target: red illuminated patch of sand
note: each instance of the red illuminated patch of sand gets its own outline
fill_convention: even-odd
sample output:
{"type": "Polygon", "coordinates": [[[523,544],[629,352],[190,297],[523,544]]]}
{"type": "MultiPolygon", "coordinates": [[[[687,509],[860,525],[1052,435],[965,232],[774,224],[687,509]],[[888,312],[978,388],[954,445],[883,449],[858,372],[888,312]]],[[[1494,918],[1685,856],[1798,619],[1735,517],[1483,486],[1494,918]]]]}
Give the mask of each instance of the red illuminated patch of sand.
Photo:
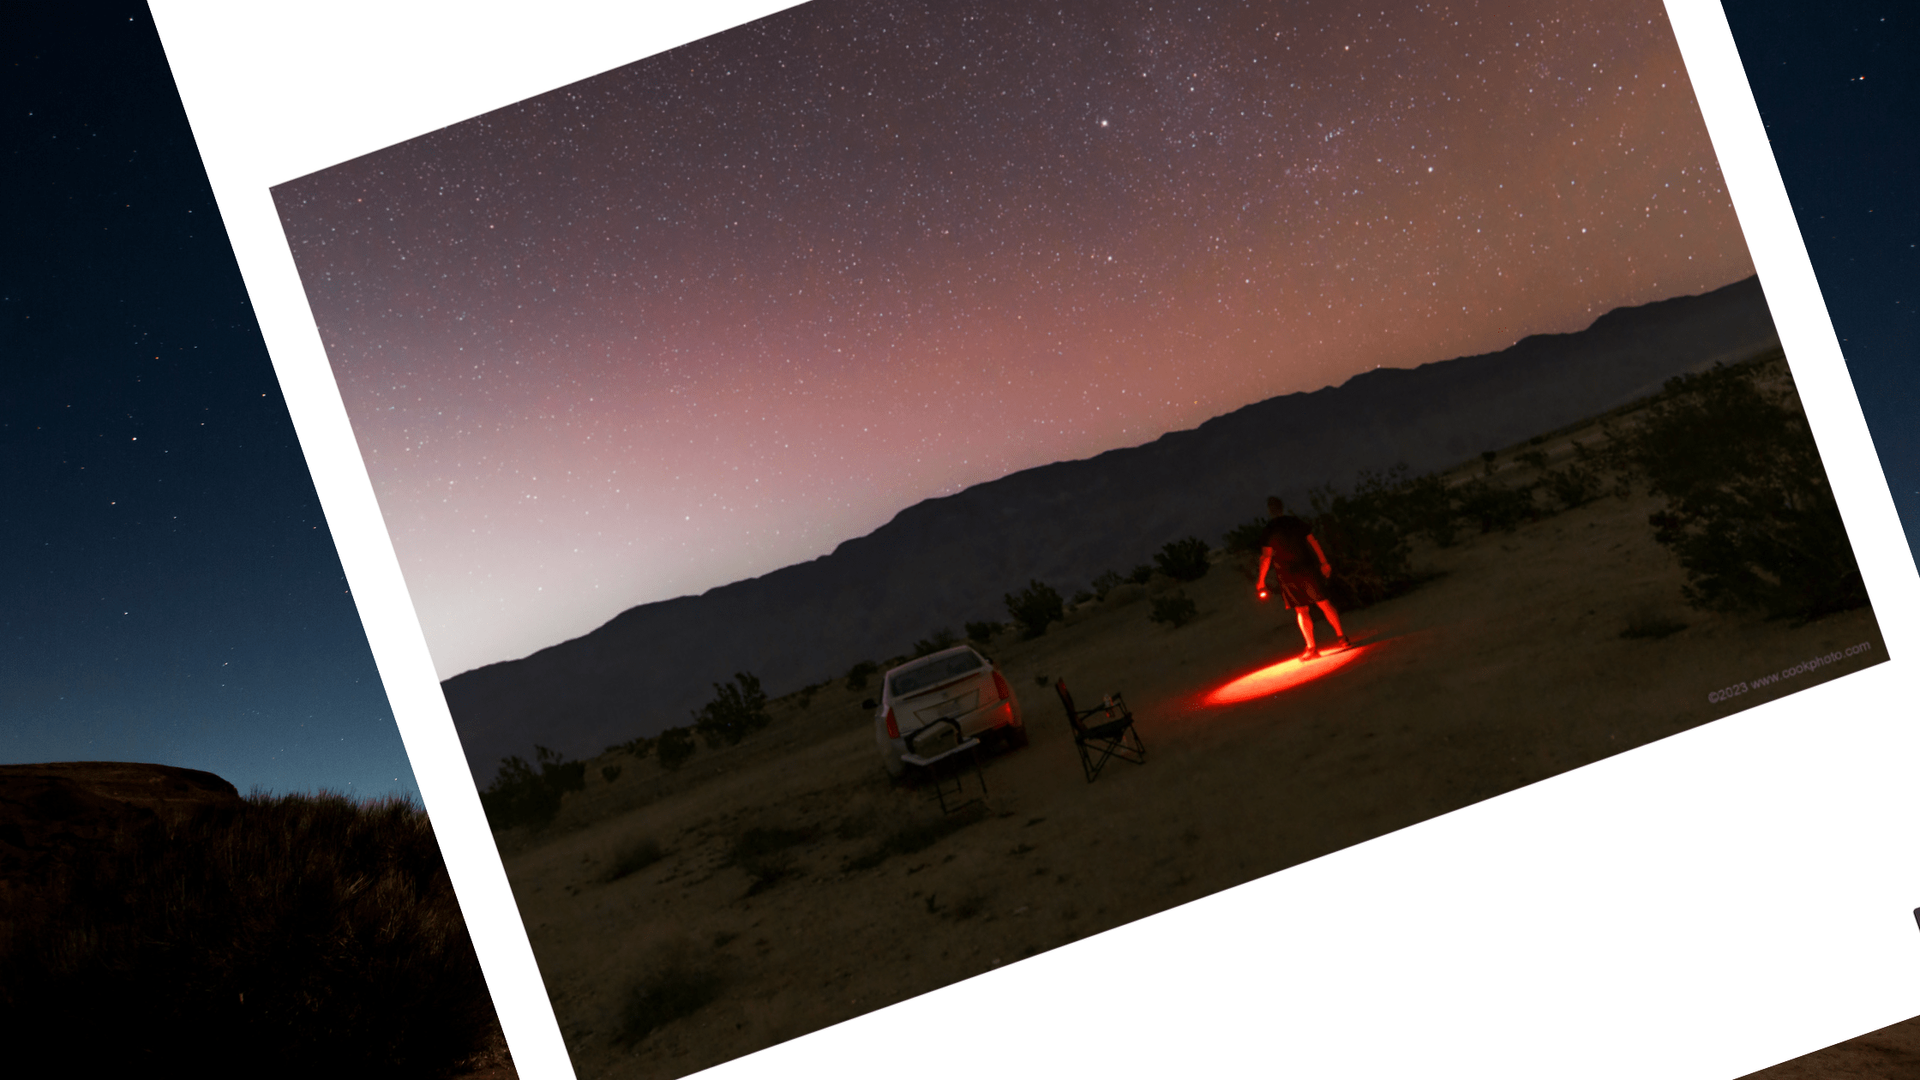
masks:
{"type": "Polygon", "coordinates": [[[1202,700],[1202,704],[1213,706],[1234,704],[1280,693],[1329,674],[1358,658],[1368,647],[1357,646],[1307,661],[1291,658],[1239,677],[1208,693],[1202,700]]]}

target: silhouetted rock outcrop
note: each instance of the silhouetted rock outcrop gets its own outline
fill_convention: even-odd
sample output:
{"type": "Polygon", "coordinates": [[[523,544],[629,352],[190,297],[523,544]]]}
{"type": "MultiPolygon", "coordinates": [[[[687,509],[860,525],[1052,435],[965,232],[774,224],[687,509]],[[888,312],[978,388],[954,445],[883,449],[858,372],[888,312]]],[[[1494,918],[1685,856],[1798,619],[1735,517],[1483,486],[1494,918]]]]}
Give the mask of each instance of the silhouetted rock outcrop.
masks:
{"type": "Polygon", "coordinates": [[[1423,472],[1584,419],[1653,392],[1675,374],[1777,345],[1775,330],[1756,278],[1710,292],[1609,312],[1578,334],[1530,336],[1502,352],[1358,375],[1338,387],[1268,399],[1146,444],[1027,470],[908,507],[874,533],[844,542],[832,554],[702,594],[634,607],[581,638],[453,677],[442,684],[476,778],[484,786],[505,754],[526,754],[535,742],[575,755],[678,724],[736,671],[752,671],[777,693],[842,671],[859,659],[897,654],[936,628],[1005,617],[1001,596],[1035,577],[1070,591],[1106,568],[1127,570],[1170,540],[1197,534],[1214,544],[1228,527],[1261,515],[1267,493],[1300,502],[1316,483],[1348,484],[1360,471],[1404,464],[1423,472]]]}
{"type": "Polygon", "coordinates": [[[143,835],[175,823],[208,806],[240,807],[241,799],[234,785],[209,772],[156,764],[105,762],[73,762],[0,766],[0,905],[21,904],[33,889],[62,879],[82,863],[110,858],[126,850],[143,835]]]}

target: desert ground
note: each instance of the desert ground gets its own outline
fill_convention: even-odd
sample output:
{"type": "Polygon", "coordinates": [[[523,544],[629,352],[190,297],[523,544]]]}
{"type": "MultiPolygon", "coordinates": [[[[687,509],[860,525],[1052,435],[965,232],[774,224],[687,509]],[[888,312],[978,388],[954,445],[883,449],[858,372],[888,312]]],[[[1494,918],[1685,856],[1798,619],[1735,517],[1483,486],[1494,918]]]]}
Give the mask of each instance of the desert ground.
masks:
{"type": "Polygon", "coordinates": [[[1916,1017],[1748,1075],[1742,1080],[1910,1080],[1920,1076],[1920,1019],[1916,1017]]]}
{"type": "MultiPolygon", "coordinates": [[[[586,790],[568,795],[551,826],[499,835],[506,866],[580,1077],[681,1076],[1861,669],[1885,657],[1873,614],[1861,608],[1799,626],[1692,611],[1680,597],[1684,574],[1646,523],[1658,502],[1641,495],[1601,500],[1520,526],[1414,552],[1425,584],[1346,617],[1354,649],[1313,662],[1287,689],[1231,704],[1208,704],[1208,694],[1298,652],[1302,643],[1286,608],[1255,599],[1249,559],[1221,554],[1199,582],[1122,586],[1030,641],[1008,630],[984,648],[1016,688],[1031,746],[984,756],[985,803],[943,816],[930,787],[890,784],[881,770],[864,696],[838,680],[802,706],[795,694],[772,703],[772,724],[735,747],[702,751],[675,773],[617,751],[589,762],[586,790]],[[1149,752],[1145,766],[1116,762],[1087,784],[1051,680],[1062,677],[1084,705],[1122,690],[1149,752]],[[1716,705],[1708,694],[1862,642],[1865,652],[1716,705]],[[1150,598],[1178,587],[1197,603],[1198,618],[1177,630],[1149,622],[1150,598]],[[1666,636],[1623,636],[1623,630],[1666,623],[1666,636]]],[[[1574,431],[1544,448],[1565,461],[1574,431]]],[[[1248,492],[1248,518],[1260,514],[1265,492],[1248,492]]],[[[1526,469],[1504,453],[1497,469],[1526,469]]]]}

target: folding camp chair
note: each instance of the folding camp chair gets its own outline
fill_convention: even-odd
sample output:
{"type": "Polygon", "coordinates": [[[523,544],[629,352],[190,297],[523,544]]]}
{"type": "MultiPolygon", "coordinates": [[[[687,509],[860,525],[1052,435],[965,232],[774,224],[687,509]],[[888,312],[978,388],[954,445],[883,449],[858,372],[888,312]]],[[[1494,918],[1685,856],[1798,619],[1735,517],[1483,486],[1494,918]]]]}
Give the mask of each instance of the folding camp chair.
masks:
{"type": "Polygon", "coordinates": [[[939,717],[906,737],[907,751],[901,758],[904,763],[917,767],[933,780],[937,799],[945,815],[984,799],[986,792],[985,778],[978,759],[979,738],[961,738],[962,733],[957,720],[939,717]],[[971,799],[965,798],[965,771],[969,764],[979,784],[981,794],[971,799]],[[947,776],[942,774],[950,774],[955,787],[953,792],[946,791],[947,776]],[[952,806],[947,805],[950,797],[955,800],[952,806]]]}
{"type": "Polygon", "coordinates": [[[1092,783],[1111,757],[1144,765],[1145,750],[1134,724],[1134,719],[1120,693],[1116,692],[1106,701],[1090,709],[1082,711],[1076,709],[1072,697],[1063,680],[1058,680],[1055,687],[1068,716],[1087,782],[1092,783]]]}

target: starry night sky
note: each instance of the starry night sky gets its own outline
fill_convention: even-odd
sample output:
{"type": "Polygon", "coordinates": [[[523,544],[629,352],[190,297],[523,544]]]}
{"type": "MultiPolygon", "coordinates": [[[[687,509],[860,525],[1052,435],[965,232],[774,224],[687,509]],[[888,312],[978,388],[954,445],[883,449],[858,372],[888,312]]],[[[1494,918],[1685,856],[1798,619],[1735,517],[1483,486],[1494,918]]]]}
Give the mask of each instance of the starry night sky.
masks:
{"type": "Polygon", "coordinates": [[[1660,3],[1494,0],[1465,4],[1230,3],[888,3],[823,0],[281,186],[275,196],[442,676],[582,634],[630,605],[698,591],[820,555],[915,502],[1025,468],[1140,443],[1263,398],[1340,383],[1359,371],[1497,350],[1530,333],[1575,331],[1608,309],[1719,287],[1753,272],[1660,3]]]}
{"type": "Polygon", "coordinates": [[[1920,80],[1913,75],[1913,58],[1920,53],[1920,10],[1904,0],[1860,0],[1817,8],[1791,0],[1725,0],[1725,9],[1767,131],[1911,549],[1920,532],[1920,202],[1914,195],[1920,174],[1920,80]]]}
{"type": "Polygon", "coordinates": [[[419,795],[158,40],[144,4],[10,11],[4,36],[6,216],[0,236],[0,472],[5,488],[0,544],[0,763],[124,759],[212,770],[241,789],[419,795]]]}

